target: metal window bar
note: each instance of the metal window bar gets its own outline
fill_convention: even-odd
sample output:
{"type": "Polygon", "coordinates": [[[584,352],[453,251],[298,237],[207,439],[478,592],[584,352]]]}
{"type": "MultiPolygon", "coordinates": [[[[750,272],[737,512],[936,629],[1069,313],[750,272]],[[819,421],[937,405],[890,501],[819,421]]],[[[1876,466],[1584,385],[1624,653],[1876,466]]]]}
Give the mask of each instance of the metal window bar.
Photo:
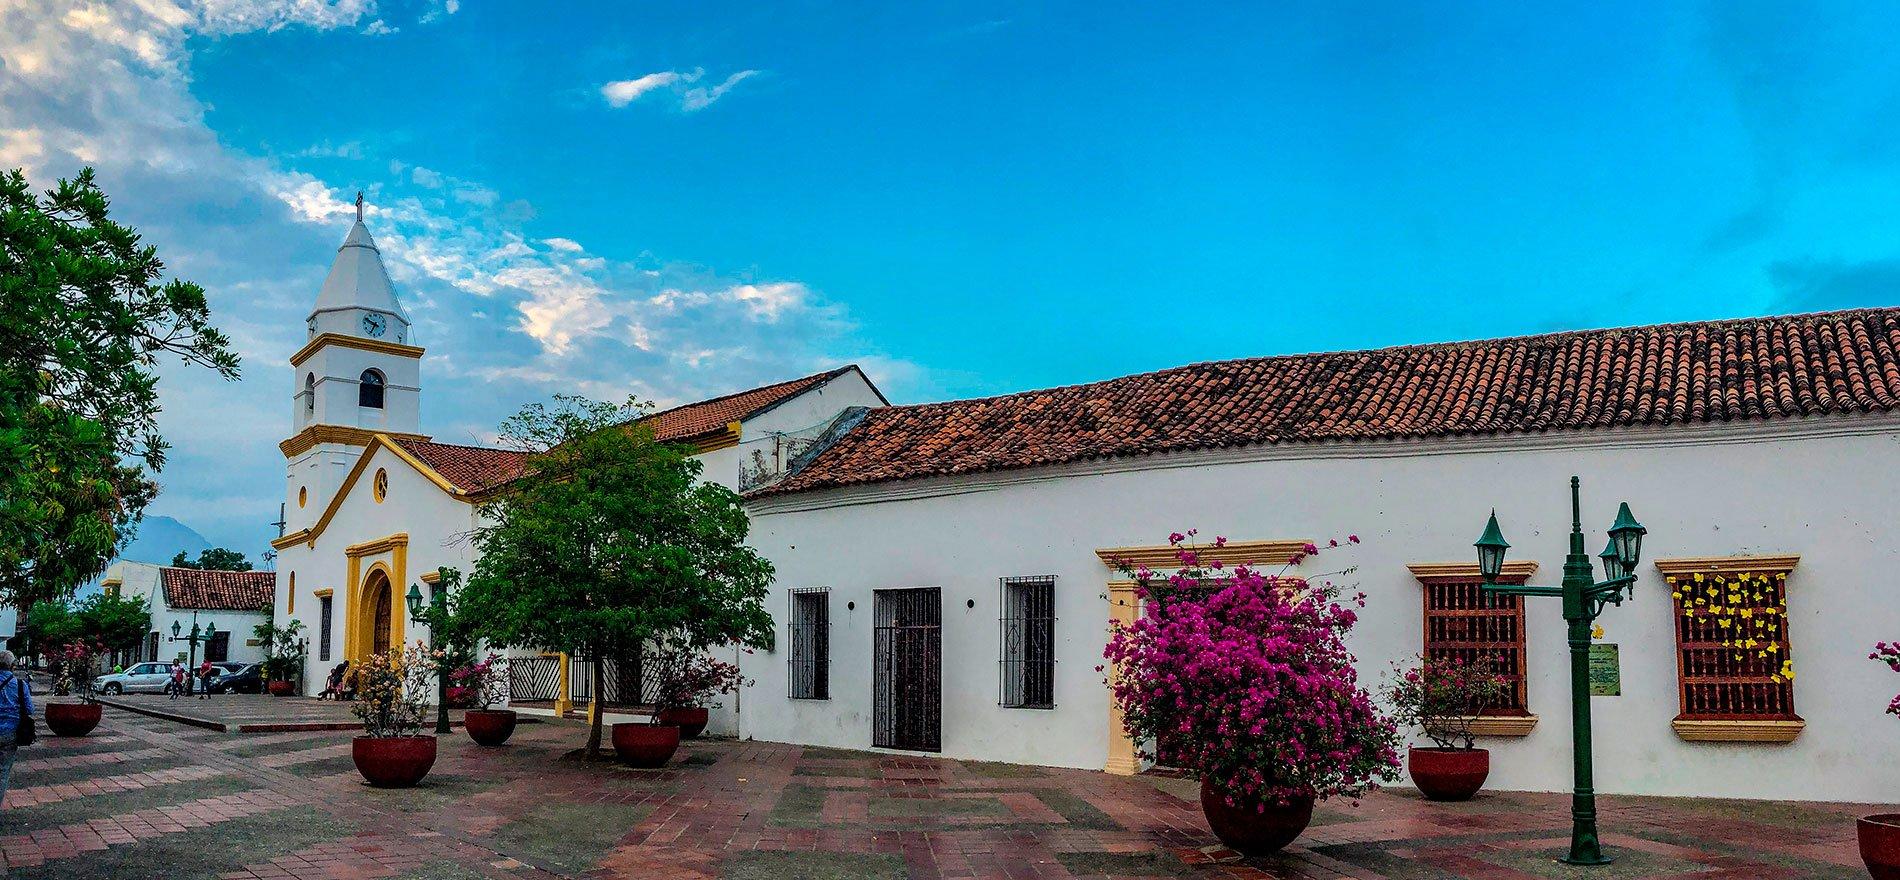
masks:
{"type": "Polygon", "coordinates": [[[554,701],[558,699],[560,658],[556,656],[512,658],[507,665],[510,702],[554,701]]]}
{"type": "Polygon", "coordinates": [[[330,661],[332,652],[333,610],[333,597],[327,596],[319,598],[320,609],[319,654],[318,661],[330,661]]]}
{"type": "Polygon", "coordinates": [[[789,591],[788,623],[790,644],[788,696],[793,699],[812,699],[821,700],[829,698],[829,590],[825,588],[806,588],[789,591]]]}
{"type": "Polygon", "coordinates": [[[999,648],[1000,704],[1006,707],[1054,709],[1055,643],[1054,633],[1056,618],[1054,611],[1055,576],[1002,578],[999,582],[999,648]]]}
{"type": "MultiPolygon", "coordinates": [[[[643,651],[637,650],[618,658],[609,659],[602,665],[602,685],[601,704],[605,706],[624,707],[645,707],[651,705],[650,698],[657,693],[661,671],[644,663],[643,651]]],[[[592,702],[592,683],[593,659],[575,656],[570,658],[570,699],[578,705],[592,702]]]]}
{"type": "Polygon", "coordinates": [[[1510,680],[1510,689],[1502,702],[1489,711],[1495,714],[1523,714],[1527,712],[1522,598],[1484,592],[1481,580],[1433,580],[1424,584],[1426,628],[1425,656],[1434,661],[1456,660],[1468,664],[1487,664],[1493,672],[1510,680]]]}
{"type": "Polygon", "coordinates": [[[941,592],[938,588],[906,588],[874,591],[874,683],[873,746],[920,751],[940,751],[941,747],[941,592]]]}

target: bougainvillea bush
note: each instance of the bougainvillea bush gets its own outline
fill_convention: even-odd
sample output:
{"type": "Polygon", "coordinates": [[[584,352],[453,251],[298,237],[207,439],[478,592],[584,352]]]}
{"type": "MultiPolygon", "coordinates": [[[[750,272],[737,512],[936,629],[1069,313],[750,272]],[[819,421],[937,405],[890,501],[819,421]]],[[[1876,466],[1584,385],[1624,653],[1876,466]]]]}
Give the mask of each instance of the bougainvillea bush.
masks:
{"type": "MultiPolygon", "coordinates": [[[[1886,663],[1893,671],[1900,672],[1900,642],[1891,643],[1881,642],[1876,645],[1874,652],[1869,655],[1870,659],[1886,663]]],[[[1888,713],[1900,716],[1900,695],[1897,695],[1887,708],[1888,713]]]]}
{"type": "Polygon", "coordinates": [[[1494,672],[1489,663],[1464,661],[1454,657],[1420,658],[1415,664],[1398,669],[1386,689],[1386,695],[1394,710],[1394,718],[1399,724],[1417,727],[1439,749],[1472,749],[1476,745],[1472,727],[1478,715],[1503,703],[1511,691],[1511,680],[1494,672]]]}
{"type": "MultiPolygon", "coordinates": [[[[1227,569],[1219,560],[1201,561],[1206,552],[1189,532],[1170,535],[1181,567],[1170,576],[1122,566],[1135,580],[1144,611],[1132,625],[1116,629],[1105,652],[1112,668],[1111,689],[1129,735],[1138,742],[1167,741],[1170,758],[1186,770],[1205,779],[1235,807],[1264,810],[1266,804],[1361,794],[1380,780],[1392,778],[1399,764],[1397,729],[1360,685],[1344,638],[1356,621],[1363,594],[1341,601],[1341,589],[1328,580],[1315,581],[1239,564],[1227,569]]],[[[1321,551],[1309,543],[1294,564],[1321,551]]]]}
{"type": "Polygon", "coordinates": [[[507,661],[497,653],[491,651],[480,661],[458,666],[451,670],[446,693],[450,706],[464,706],[487,710],[506,699],[508,690],[507,675],[507,661]]]}

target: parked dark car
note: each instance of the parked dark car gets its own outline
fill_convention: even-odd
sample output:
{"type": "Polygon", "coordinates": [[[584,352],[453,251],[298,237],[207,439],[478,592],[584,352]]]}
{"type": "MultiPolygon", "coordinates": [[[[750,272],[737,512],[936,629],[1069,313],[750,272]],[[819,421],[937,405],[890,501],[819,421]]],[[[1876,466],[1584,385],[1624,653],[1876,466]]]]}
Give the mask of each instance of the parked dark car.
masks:
{"type": "Polygon", "coordinates": [[[210,694],[231,693],[262,693],[263,683],[260,664],[221,663],[213,665],[225,670],[210,679],[208,689],[210,694]]]}

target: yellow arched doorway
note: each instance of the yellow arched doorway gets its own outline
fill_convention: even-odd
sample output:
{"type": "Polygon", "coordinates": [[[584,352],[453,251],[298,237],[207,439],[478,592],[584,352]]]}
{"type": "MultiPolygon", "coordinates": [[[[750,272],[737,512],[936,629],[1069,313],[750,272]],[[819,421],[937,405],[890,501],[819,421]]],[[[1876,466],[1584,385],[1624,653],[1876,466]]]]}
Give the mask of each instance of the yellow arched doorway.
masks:
{"type": "Polygon", "coordinates": [[[365,584],[365,604],[369,614],[368,626],[371,636],[369,648],[369,654],[383,654],[388,652],[391,646],[393,618],[393,600],[391,584],[386,573],[379,569],[371,572],[365,584]]]}

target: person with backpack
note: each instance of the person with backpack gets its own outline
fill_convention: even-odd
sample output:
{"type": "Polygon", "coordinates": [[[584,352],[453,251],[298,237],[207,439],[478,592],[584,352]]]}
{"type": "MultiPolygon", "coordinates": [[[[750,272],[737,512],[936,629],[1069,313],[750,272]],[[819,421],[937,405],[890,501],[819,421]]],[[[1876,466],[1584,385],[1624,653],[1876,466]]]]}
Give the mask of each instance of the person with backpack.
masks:
{"type": "Polygon", "coordinates": [[[0,804],[4,804],[4,798],[10,782],[10,775],[18,746],[31,745],[36,736],[31,687],[24,677],[15,675],[13,669],[17,659],[11,651],[0,650],[0,804]]]}

